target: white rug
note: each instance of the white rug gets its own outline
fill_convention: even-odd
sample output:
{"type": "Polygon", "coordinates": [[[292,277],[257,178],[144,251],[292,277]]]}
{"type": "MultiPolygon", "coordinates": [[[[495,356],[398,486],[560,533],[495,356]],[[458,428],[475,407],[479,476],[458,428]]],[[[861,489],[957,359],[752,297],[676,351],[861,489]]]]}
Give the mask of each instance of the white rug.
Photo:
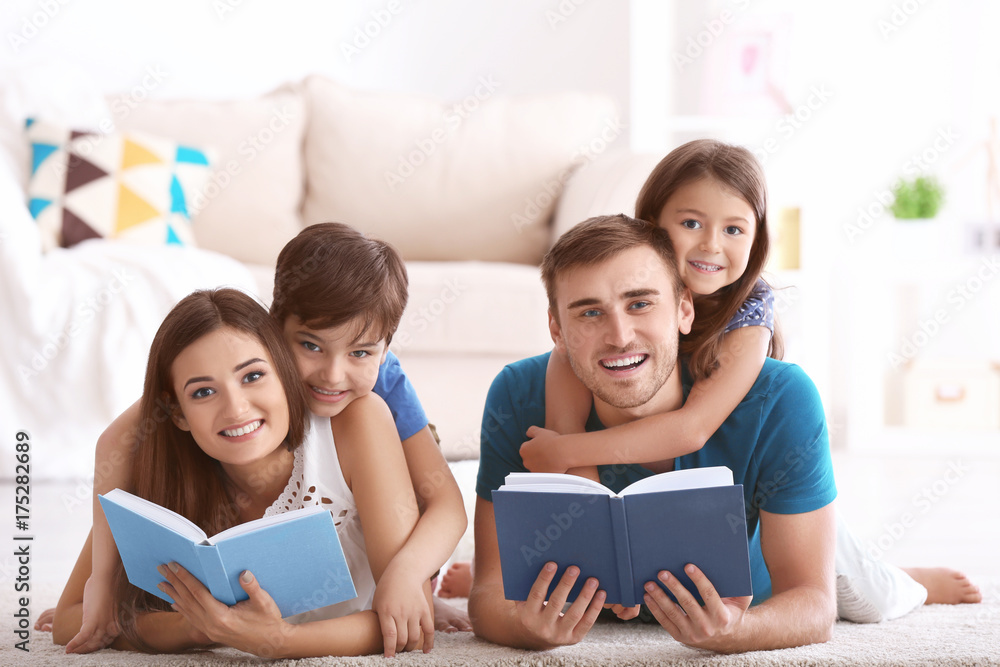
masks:
{"type": "MultiPolygon", "coordinates": [[[[500,647],[478,639],[470,633],[436,634],[434,650],[429,654],[405,653],[389,664],[380,656],[357,658],[317,658],[294,661],[268,661],[231,649],[196,654],[153,656],[108,650],[82,656],[66,656],[61,646],[52,645],[50,633],[32,633],[29,654],[15,649],[13,617],[15,601],[12,591],[2,594],[3,639],[0,648],[0,665],[70,665],[104,667],[138,667],[142,665],[225,665],[229,666],[267,664],[307,667],[331,665],[443,665],[452,666],[519,665],[546,666],[583,665],[596,667],[606,665],[719,665],[723,666],[824,665],[1000,665],[1000,578],[978,581],[984,593],[984,602],[978,605],[926,606],[903,618],[873,626],[838,623],[830,643],[790,649],[725,656],[686,647],[672,640],[658,625],[639,625],[600,621],[581,644],[545,652],[531,652],[500,647]]],[[[33,591],[31,617],[55,603],[59,591],[45,589],[33,591]]]]}

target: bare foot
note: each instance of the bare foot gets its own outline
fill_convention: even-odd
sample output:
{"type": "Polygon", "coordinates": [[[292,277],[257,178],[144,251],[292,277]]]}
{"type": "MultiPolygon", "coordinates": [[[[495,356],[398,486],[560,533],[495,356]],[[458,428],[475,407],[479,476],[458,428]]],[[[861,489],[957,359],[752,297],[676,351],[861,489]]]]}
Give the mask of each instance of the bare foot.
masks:
{"type": "Polygon", "coordinates": [[[972,583],[966,575],[958,571],[942,567],[935,568],[901,568],[908,574],[927,589],[928,595],[925,604],[947,604],[978,603],[982,602],[982,596],[978,587],[972,583]]]}
{"type": "Polygon", "coordinates": [[[463,611],[442,600],[436,594],[433,598],[434,602],[435,630],[449,633],[459,631],[472,631],[472,627],[467,614],[463,611]]]}
{"type": "Polygon", "coordinates": [[[34,625],[34,629],[38,631],[51,632],[54,615],[54,608],[50,608],[42,612],[39,616],[34,625]]]}
{"type": "Polygon", "coordinates": [[[442,598],[468,597],[471,589],[472,577],[471,566],[471,562],[466,561],[464,562],[456,562],[451,565],[441,578],[437,593],[442,598]]]}

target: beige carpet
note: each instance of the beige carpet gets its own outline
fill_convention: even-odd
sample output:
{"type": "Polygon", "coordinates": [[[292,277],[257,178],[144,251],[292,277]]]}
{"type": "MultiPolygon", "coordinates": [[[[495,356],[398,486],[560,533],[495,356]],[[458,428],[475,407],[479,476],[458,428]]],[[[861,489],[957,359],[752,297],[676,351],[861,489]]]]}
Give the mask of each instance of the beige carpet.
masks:
{"type": "MultiPolygon", "coordinates": [[[[190,655],[151,656],[107,650],[84,656],[66,656],[60,646],[53,646],[49,633],[33,633],[28,654],[15,649],[12,621],[15,601],[12,593],[3,593],[4,640],[0,650],[0,665],[69,665],[111,667],[138,667],[142,665],[254,665],[263,663],[307,667],[327,665],[535,665],[718,665],[723,666],[812,665],[1000,665],[1000,578],[979,581],[985,596],[983,605],[926,606],[904,618],[876,625],[837,624],[832,641],[825,644],[775,651],[723,656],[686,647],[672,640],[658,625],[622,625],[615,622],[599,622],[581,644],[545,652],[529,652],[500,647],[477,639],[470,633],[452,634],[436,633],[435,648],[430,654],[403,654],[390,664],[380,656],[360,658],[324,658],[270,662],[230,649],[190,655]]],[[[33,591],[31,616],[54,603],[59,591],[33,591]]]]}

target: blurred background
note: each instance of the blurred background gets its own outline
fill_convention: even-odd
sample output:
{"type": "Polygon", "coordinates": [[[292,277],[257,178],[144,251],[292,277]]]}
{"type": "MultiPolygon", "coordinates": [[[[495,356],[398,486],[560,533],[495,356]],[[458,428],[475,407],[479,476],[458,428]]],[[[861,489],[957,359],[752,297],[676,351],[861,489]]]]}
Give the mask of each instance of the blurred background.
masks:
{"type": "MultiPolygon", "coordinates": [[[[508,0],[504,2],[365,0],[347,3],[321,0],[174,0],[168,2],[5,0],[2,11],[0,60],[13,67],[65,64],[67,76],[85,78],[108,95],[133,90],[157,99],[238,99],[258,95],[317,71],[358,89],[412,93],[449,101],[464,98],[486,77],[505,95],[582,91],[609,95],[626,124],[618,149],[661,155],[690,138],[710,136],[745,145],[764,163],[770,190],[770,224],[776,245],[770,271],[786,336],[787,359],[802,365],[818,385],[827,408],[834,449],[845,472],[841,488],[882,488],[895,477],[893,490],[878,490],[848,505],[872,541],[886,536],[903,509],[923,508],[916,495],[929,488],[934,505],[947,496],[956,516],[976,515],[1000,478],[1000,161],[1000,86],[1000,5],[982,0],[951,2],[892,0],[803,3],[790,0],[508,0]],[[897,218],[891,209],[898,181],[931,176],[944,192],[941,206],[914,219],[897,218]],[[952,484],[955,460],[981,484],[952,484]],[[864,516],[868,502],[881,502],[883,511],[864,516]],[[155,72],[156,86],[144,85],[155,72]]],[[[912,546],[912,554],[936,544],[954,522],[940,514],[885,547],[912,546]]]]}
{"type": "Polygon", "coordinates": [[[1000,254],[1000,140],[994,126],[1000,107],[1000,90],[993,81],[1000,64],[1000,7],[990,2],[847,1],[833,6],[788,1],[520,0],[474,3],[452,0],[331,2],[315,1],[185,0],[162,2],[13,0],[4,3],[2,58],[19,67],[60,61],[110,95],[134,89],[156,71],[156,85],[140,91],[152,98],[236,99],[254,96],[317,71],[359,89],[414,93],[447,100],[466,97],[484,77],[492,77],[503,95],[580,91],[604,93],[616,101],[631,151],[662,154],[691,137],[712,136],[751,147],[765,165],[770,189],[771,228],[777,242],[771,281],[791,288],[779,293],[779,310],[788,337],[788,358],[806,367],[824,395],[838,447],[936,448],[944,429],[963,432],[955,446],[996,449],[1000,431],[1000,310],[999,267],[987,260],[1000,254]],[[897,180],[922,174],[935,177],[944,188],[944,205],[931,221],[897,221],[888,207],[897,180]]]}

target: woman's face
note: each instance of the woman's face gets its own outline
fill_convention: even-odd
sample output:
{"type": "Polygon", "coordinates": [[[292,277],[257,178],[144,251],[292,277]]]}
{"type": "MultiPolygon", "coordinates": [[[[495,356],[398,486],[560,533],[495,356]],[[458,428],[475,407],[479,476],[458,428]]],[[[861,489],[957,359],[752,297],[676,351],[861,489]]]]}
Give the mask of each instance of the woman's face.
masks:
{"type": "Polygon", "coordinates": [[[658,224],[667,231],[676,252],[681,278],[694,295],[709,295],[737,281],[746,271],[755,235],[756,219],[752,207],[739,195],[715,179],[706,177],[686,183],[675,190],[669,198],[660,214],[658,224]]]}
{"type": "Polygon", "coordinates": [[[208,455],[224,464],[239,466],[259,462],[278,450],[289,430],[289,412],[285,392],[270,356],[262,344],[253,337],[228,327],[224,327],[201,337],[182,351],[175,359],[171,367],[173,386],[181,414],[174,417],[175,424],[181,429],[189,431],[201,449],[208,455]]]}

